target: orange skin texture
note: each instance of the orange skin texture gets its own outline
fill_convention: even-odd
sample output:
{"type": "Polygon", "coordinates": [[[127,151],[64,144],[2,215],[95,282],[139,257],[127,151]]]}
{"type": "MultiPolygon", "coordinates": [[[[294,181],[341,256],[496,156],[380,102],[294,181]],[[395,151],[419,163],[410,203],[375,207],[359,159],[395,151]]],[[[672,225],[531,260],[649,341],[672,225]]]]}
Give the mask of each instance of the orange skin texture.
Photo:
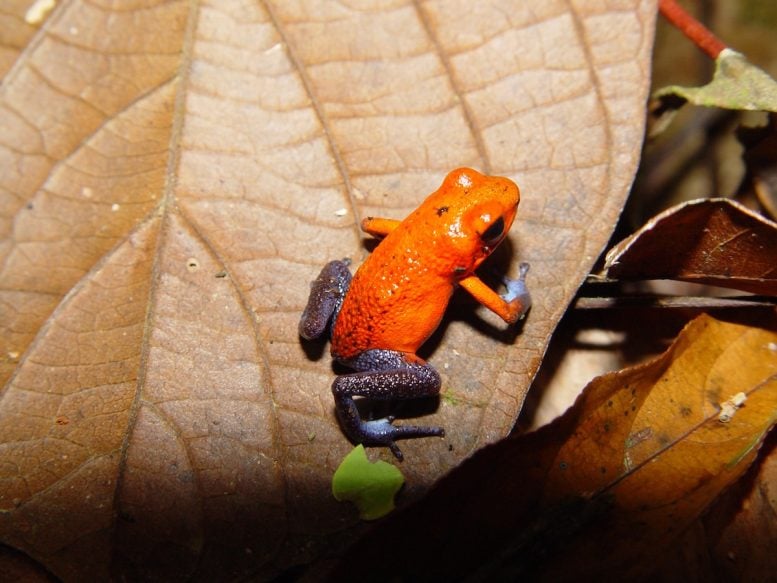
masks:
{"type": "Polygon", "coordinates": [[[475,275],[475,270],[503,239],[514,220],[520,195],[517,185],[508,178],[487,176],[468,168],[460,168],[450,172],[439,189],[431,194],[415,211],[402,221],[368,217],[362,223],[362,229],[372,235],[385,237],[353,277],[332,331],[331,353],[338,360],[348,360],[370,349],[385,349],[405,353],[409,361],[420,361],[414,354],[439,325],[450,298],[457,285],[461,285],[480,302],[511,324],[525,311],[520,301],[506,302],[475,275]],[[503,229],[487,230],[498,217],[502,217],[503,229]]]}

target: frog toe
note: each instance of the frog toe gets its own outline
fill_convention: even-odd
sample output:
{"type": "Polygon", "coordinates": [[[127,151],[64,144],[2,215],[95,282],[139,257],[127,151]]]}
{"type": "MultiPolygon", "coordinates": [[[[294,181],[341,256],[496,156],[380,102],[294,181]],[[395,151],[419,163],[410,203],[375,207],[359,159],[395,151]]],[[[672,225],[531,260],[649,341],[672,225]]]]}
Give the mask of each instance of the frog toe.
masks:
{"type": "Polygon", "coordinates": [[[393,416],[381,419],[363,422],[361,428],[361,442],[367,446],[379,446],[388,447],[399,461],[403,461],[403,455],[395,442],[401,439],[407,439],[437,436],[441,437],[445,435],[444,428],[437,426],[422,426],[404,425],[396,426],[392,424],[393,416]]]}

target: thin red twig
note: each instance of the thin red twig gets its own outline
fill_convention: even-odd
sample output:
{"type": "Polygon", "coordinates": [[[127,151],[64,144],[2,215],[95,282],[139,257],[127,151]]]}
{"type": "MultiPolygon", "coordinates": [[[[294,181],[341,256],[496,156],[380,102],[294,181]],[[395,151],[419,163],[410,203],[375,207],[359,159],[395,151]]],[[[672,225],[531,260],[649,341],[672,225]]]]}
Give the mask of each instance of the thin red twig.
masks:
{"type": "Polygon", "coordinates": [[[687,12],[674,0],[659,0],[659,9],[662,15],[677,28],[702,50],[713,59],[717,59],[719,55],[727,46],[708,29],[687,12]]]}

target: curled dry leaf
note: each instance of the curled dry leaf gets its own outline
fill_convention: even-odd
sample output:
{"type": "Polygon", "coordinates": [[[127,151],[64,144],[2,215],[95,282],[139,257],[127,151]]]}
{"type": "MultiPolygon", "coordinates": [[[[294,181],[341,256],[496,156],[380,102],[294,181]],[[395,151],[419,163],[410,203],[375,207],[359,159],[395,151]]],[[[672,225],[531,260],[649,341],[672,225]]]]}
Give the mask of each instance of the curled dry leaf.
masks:
{"type": "Polygon", "coordinates": [[[386,547],[397,557],[396,571],[387,575],[424,574],[435,580],[476,572],[484,580],[602,580],[615,571],[625,581],[651,570],[658,555],[706,510],[719,494],[746,472],[777,416],[777,324],[773,317],[768,329],[721,322],[702,315],[687,326],[667,352],[649,363],[594,379],[567,414],[535,433],[507,440],[481,451],[442,481],[424,500],[410,507],[354,547],[345,562],[349,573],[359,573],[386,547]],[[748,398],[725,424],[719,420],[721,405],[741,392],[748,398]]]}
{"type": "MultiPolygon", "coordinates": [[[[359,6],[327,2],[143,2],[124,5],[62,0],[31,28],[0,86],[0,184],[0,374],[3,390],[0,406],[0,539],[65,579],[107,579],[109,566],[118,578],[231,577],[249,572],[265,576],[307,560],[349,536],[342,524],[354,515],[330,496],[330,476],[350,447],[335,421],[330,389],[333,373],[321,346],[301,347],[295,327],[312,279],[326,260],[365,255],[357,223],[364,214],[403,217],[454,167],[464,165],[515,179],[524,191],[519,217],[503,255],[505,270],[515,277],[519,259],[531,261],[535,304],[521,335],[501,335],[493,324],[447,321],[426,354],[443,375],[443,396],[430,423],[446,426],[446,440],[418,440],[405,446],[408,494],[418,493],[476,449],[504,435],[511,428],[551,332],[614,228],[640,152],[655,8],[652,0],[624,2],[614,10],[599,4],[519,1],[493,6],[465,1],[359,6]]],[[[21,23],[31,2],[13,5],[21,23]]]]}
{"type": "Polygon", "coordinates": [[[652,218],[638,231],[612,248],[607,254],[603,275],[610,278],[631,279],[672,279],[728,287],[761,294],[777,295],[777,225],[733,201],[722,199],[707,199],[687,202],[667,210],[652,218]]]}

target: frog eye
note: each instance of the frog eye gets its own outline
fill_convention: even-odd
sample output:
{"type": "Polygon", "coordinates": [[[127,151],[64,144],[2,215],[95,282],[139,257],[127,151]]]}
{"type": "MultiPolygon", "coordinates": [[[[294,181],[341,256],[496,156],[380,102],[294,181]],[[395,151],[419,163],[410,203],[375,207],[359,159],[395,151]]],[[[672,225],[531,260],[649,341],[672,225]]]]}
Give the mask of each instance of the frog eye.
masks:
{"type": "Polygon", "coordinates": [[[504,235],[505,225],[504,219],[500,216],[497,220],[492,223],[480,236],[481,240],[488,246],[492,246],[499,242],[504,235]]]}

